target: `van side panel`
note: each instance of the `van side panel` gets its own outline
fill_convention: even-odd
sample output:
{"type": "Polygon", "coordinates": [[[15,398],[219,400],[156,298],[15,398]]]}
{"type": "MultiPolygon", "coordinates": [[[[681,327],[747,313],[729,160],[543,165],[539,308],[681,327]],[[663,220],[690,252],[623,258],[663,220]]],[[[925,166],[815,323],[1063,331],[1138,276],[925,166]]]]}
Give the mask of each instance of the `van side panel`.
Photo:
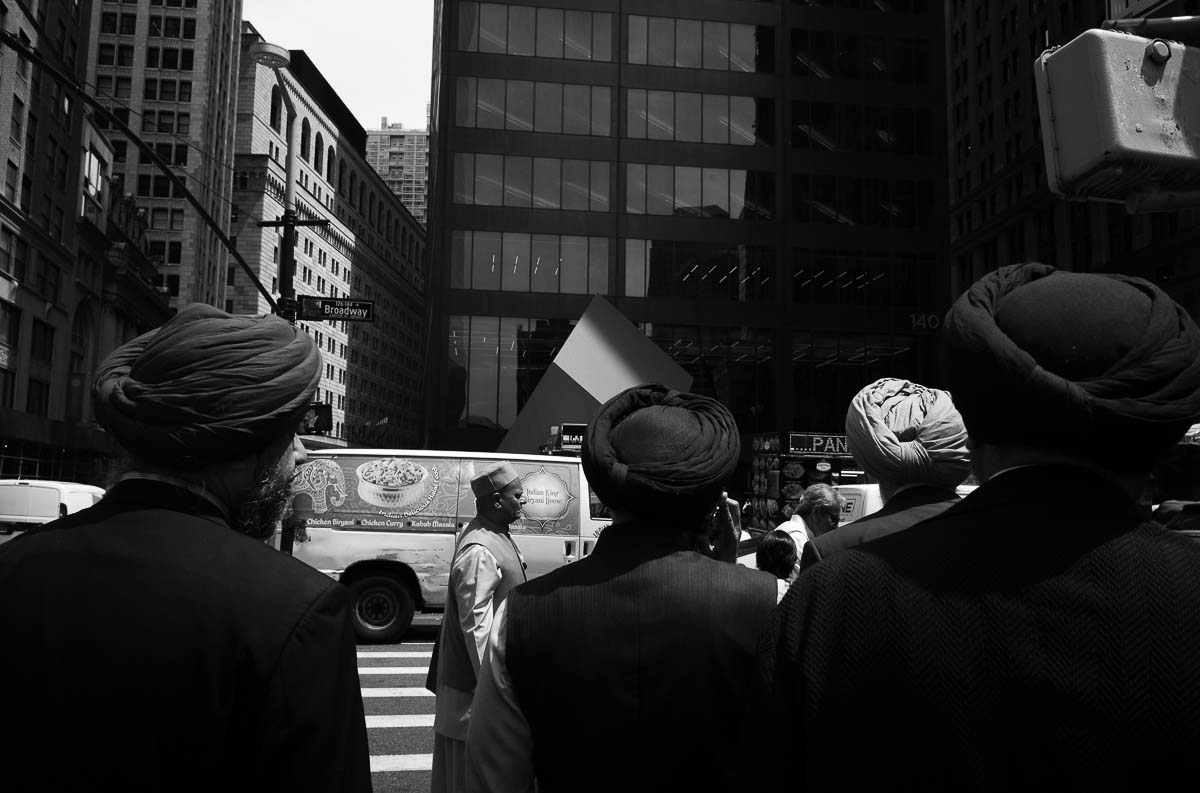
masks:
{"type": "Polygon", "coordinates": [[[469,493],[469,471],[464,472],[458,458],[360,454],[323,456],[314,451],[296,473],[292,506],[295,517],[306,519],[307,541],[297,542],[292,555],[335,577],[357,562],[372,560],[399,562],[413,569],[426,606],[444,604],[461,496],[464,489],[469,493]]]}
{"type": "Polygon", "coordinates": [[[511,527],[511,532],[527,563],[526,575],[530,578],[541,575],[565,564],[581,558],[580,533],[586,494],[581,494],[580,464],[576,459],[562,458],[562,462],[540,462],[514,461],[513,464],[521,478],[525,501],[523,517],[511,527]]]}

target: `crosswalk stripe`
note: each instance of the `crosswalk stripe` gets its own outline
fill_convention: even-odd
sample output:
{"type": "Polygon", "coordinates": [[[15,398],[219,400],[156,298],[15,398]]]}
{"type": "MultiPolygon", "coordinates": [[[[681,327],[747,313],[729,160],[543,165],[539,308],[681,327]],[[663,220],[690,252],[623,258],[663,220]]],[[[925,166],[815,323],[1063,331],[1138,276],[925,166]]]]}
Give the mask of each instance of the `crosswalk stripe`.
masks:
{"type": "Polygon", "coordinates": [[[434,693],[425,688],[419,687],[403,687],[395,688],[367,687],[361,689],[361,694],[363,698],[416,697],[433,697],[434,693]]]}
{"type": "Polygon", "coordinates": [[[432,652],[357,652],[358,659],[371,658],[432,658],[432,652]]]}
{"type": "Polygon", "coordinates": [[[378,667],[363,667],[359,666],[358,671],[360,676],[365,675],[411,674],[428,674],[428,666],[378,667]]]}
{"type": "Polygon", "coordinates": [[[434,723],[434,714],[413,714],[411,715],[369,715],[365,717],[367,728],[398,728],[421,727],[432,727],[434,723]]]}
{"type": "Polygon", "coordinates": [[[372,772],[409,771],[425,771],[432,770],[433,754],[378,755],[373,755],[370,759],[372,772]]]}

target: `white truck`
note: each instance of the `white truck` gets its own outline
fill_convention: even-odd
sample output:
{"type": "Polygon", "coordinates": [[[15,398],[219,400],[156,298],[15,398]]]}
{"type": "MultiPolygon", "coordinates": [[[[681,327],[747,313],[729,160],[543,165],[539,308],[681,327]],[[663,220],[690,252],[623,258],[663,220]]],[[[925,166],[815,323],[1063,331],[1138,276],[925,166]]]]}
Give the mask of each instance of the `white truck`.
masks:
{"type": "Polygon", "coordinates": [[[527,563],[527,575],[532,578],[589,554],[601,529],[609,523],[605,506],[591,493],[579,457],[377,449],[323,449],[309,452],[308,461],[296,470],[291,518],[306,521],[294,544],[293,555],[346,585],[351,593],[356,632],[362,641],[393,642],[407,631],[416,611],[441,611],[445,608],[448,578],[456,536],[477,514],[470,483],[478,466],[507,459],[520,474],[526,501],[522,519],[510,529],[527,563]]]}

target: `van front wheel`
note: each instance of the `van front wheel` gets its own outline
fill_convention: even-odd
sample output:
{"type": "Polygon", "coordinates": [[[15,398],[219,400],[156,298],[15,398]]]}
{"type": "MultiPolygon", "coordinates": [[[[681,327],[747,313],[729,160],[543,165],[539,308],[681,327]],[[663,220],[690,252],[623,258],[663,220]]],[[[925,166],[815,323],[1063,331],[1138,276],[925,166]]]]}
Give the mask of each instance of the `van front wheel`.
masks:
{"type": "Polygon", "coordinates": [[[397,641],[409,628],[413,619],[415,608],[412,596],[401,582],[387,575],[370,575],[354,581],[350,586],[351,597],[356,635],[363,643],[385,643],[397,641]]]}

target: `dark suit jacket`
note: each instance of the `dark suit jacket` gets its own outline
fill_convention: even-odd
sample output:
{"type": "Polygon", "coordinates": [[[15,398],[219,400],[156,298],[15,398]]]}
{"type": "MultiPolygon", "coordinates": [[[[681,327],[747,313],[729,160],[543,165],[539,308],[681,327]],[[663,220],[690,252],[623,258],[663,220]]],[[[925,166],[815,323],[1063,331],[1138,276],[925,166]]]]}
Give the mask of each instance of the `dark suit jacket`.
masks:
{"type": "Polygon", "coordinates": [[[735,730],[751,702],[755,643],[776,603],[778,590],[775,576],[693,552],[691,537],[630,523],[607,526],[589,557],[515,587],[507,597],[507,665],[521,709],[532,732],[535,770],[541,791],[734,790],[746,757],[735,730]],[[580,764],[580,746],[591,760],[580,764]]]}
{"type": "Polygon", "coordinates": [[[938,514],[961,500],[952,488],[928,485],[923,485],[903,490],[891,497],[882,508],[871,514],[818,536],[805,544],[801,561],[801,571],[835,553],[881,537],[905,530],[913,525],[938,514]]]}
{"type": "Polygon", "coordinates": [[[1200,546],[1153,523],[1114,484],[1081,469],[1048,466],[1017,469],[995,476],[955,506],[914,527],[835,555],[804,572],[789,589],[760,645],[759,664],[772,693],[764,701],[764,727],[775,745],[798,748],[784,778],[797,790],[1118,790],[1166,788],[1200,741],[1200,546]]]}
{"type": "Polygon", "coordinates": [[[0,786],[3,790],[242,791],[370,791],[369,754],[346,589],[306,565],[231,529],[218,508],[182,490],[159,482],[128,480],[114,486],[98,505],[28,532],[0,547],[0,707],[5,731],[0,786]]]}

